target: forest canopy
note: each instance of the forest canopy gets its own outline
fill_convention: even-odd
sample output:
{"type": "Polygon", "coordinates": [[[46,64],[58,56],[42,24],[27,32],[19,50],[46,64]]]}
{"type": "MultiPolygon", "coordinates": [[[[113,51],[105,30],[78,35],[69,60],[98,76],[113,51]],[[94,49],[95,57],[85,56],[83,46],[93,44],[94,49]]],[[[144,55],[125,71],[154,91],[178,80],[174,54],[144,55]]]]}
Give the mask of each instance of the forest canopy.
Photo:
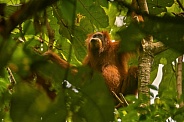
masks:
{"type": "MultiPolygon", "coordinates": [[[[146,2],[149,14],[141,10],[141,2],[138,9],[133,7],[131,0],[38,0],[0,0],[0,121],[5,122],[59,122],[63,121],[72,122],[107,122],[114,121],[121,122],[150,121],[166,121],[169,117],[176,121],[184,121],[184,115],[183,105],[184,97],[184,89],[182,83],[184,81],[182,68],[183,61],[179,62],[184,52],[184,0],[142,0],[146,2]],[[97,72],[92,72],[90,68],[81,64],[87,53],[87,49],[85,42],[87,35],[99,31],[106,31],[110,33],[112,40],[120,40],[121,49],[118,51],[123,52],[131,51],[134,52],[148,50],[149,53],[151,49],[144,48],[143,42],[149,34],[154,38],[152,44],[162,43],[164,48],[155,49],[157,53],[148,55],[152,58],[151,65],[149,82],[147,87],[158,92],[156,97],[150,91],[149,96],[154,97],[154,104],[141,104],[150,102],[150,97],[144,95],[141,100],[133,95],[127,96],[124,98],[130,102],[128,106],[115,109],[114,99],[108,89],[101,74],[97,72]],[[49,56],[45,54],[50,50],[74,67],[63,68],[49,56]],[[151,85],[156,77],[160,63],[164,67],[160,69],[162,71],[161,82],[158,86],[151,85]],[[144,18],[144,22],[135,22],[130,13],[134,12],[144,18]],[[177,82],[180,75],[180,83],[177,82]]],[[[129,62],[129,66],[136,65],[140,65],[139,57],[143,52],[140,52],[129,62]]]]}

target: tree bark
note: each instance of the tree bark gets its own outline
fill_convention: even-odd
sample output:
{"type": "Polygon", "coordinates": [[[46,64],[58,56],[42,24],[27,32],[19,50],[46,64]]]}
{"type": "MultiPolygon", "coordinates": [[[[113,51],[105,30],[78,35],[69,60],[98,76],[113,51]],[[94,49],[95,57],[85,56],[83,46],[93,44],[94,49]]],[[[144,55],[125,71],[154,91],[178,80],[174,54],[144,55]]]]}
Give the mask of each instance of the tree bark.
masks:
{"type": "MultiPolygon", "coordinates": [[[[151,66],[153,59],[153,54],[151,50],[151,44],[153,41],[153,40],[152,36],[150,36],[146,37],[146,38],[142,40],[142,50],[140,54],[138,68],[139,66],[139,74],[138,83],[139,81],[138,88],[138,92],[139,90],[138,95],[139,99],[141,99],[146,98],[143,96],[147,96],[149,99],[149,94],[150,90],[149,90],[148,86],[150,82],[150,78],[151,66]]],[[[138,0],[139,9],[140,11],[145,13],[147,14],[149,13],[146,0],[138,0]]]]}
{"type": "MultiPolygon", "coordinates": [[[[139,62],[139,66],[138,64],[139,70],[139,79],[138,77],[139,83],[138,87],[139,89],[139,99],[144,99],[145,97],[143,96],[147,96],[148,100],[148,105],[149,103],[150,90],[148,86],[150,83],[150,79],[151,69],[154,57],[154,55],[159,53],[166,49],[166,47],[162,44],[164,43],[159,42],[153,43],[153,37],[150,35],[148,35],[143,39],[142,44],[142,49],[140,53],[139,62]]],[[[146,0],[138,0],[139,10],[140,8],[141,13],[145,15],[145,14],[149,14],[148,8],[146,0]]]]}
{"type": "Polygon", "coordinates": [[[141,53],[140,52],[139,62],[139,66],[138,64],[139,70],[139,86],[138,84],[139,88],[139,98],[143,98],[142,94],[143,95],[149,96],[149,91],[150,93],[148,86],[150,82],[150,77],[151,67],[153,60],[153,54],[151,50],[151,47],[153,40],[151,39],[152,37],[149,38],[146,39],[148,40],[143,39],[142,43],[142,47],[143,49],[141,53]]]}
{"type": "MultiPolygon", "coordinates": [[[[183,56],[179,56],[181,57],[178,57],[177,70],[177,86],[178,100],[181,100],[182,90],[182,70],[183,56]]],[[[183,107],[184,105],[183,101],[181,101],[179,105],[181,107],[183,107]]]]}
{"type": "Polygon", "coordinates": [[[149,14],[149,12],[146,0],[137,0],[138,2],[139,8],[141,12],[142,13],[149,14]]]}

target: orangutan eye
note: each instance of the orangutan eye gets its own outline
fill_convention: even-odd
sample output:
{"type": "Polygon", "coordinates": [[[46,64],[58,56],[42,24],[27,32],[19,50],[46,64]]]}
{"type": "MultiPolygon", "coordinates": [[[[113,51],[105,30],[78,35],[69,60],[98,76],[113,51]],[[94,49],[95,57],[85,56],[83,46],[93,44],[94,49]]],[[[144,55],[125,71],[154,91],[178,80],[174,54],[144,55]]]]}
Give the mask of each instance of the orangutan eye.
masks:
{"type": "Polygon", "coordinates": [[[104,36],[101,34],[96,34],[92,36],[94,37],[92,38],[100,38],[100,39],[104,36]]]}

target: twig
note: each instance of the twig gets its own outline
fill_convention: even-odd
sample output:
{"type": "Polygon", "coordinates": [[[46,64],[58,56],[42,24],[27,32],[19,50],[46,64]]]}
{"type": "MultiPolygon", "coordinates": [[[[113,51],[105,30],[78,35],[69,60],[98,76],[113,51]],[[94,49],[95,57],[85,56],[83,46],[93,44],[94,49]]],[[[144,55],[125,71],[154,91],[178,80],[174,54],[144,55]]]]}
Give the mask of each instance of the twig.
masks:
{"type": "Polygon", "coordinates": [[[119,93],[121,100],[123,100],[125,103],[127,107],[129,104],[122,93],[119,93]]]}
{"type": "Polygon", "coordinates": [[[9,75],[10,85],[9,84],[8,88],[10,92],[11,93],[12,93],[14,85],[16,84],[16,81],[12,73],[10,68],[8,67],[6,68],[9,75]]]}
{"type": "Polygon", "coordinates": [[[114,91],[111,91],[116,98],[120,103],[120,104],[124,105],[124,103],[117,95],[114,91]]]}
{"type": "Polygon", "coordinates": [[[25,33],[27,30],[28,29],[24,30],[25,32],[23,32],[23,31],[21,24],[19,24],[18,28],[20,32],[22,40],[21,42],[25,42],[26,41],[25,36],[24,38],[25,33]]]}
{"type": "MultiPolygon", "coordinates": [[[[46,27],[47,28],[48,36],[49,37],[49,44],[48,44],[48,49],[51,50],[53,49],[53,45],[55,40],[55,31],[51,27],[50,25],[47,18],[47,15],[45,15],[46,27]]],[[[46,14],[46,13],[45,13],[46,14]]]]}

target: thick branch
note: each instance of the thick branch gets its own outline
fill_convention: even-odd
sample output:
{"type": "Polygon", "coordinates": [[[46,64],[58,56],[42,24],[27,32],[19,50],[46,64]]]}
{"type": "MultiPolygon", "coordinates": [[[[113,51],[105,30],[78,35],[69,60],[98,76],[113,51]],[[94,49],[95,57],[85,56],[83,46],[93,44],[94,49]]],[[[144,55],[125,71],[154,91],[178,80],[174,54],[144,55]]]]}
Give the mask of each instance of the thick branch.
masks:
{"type": "Polygon", "coordinates": [[[153,37],[151,36],[147,36],[144,40],[143,38],[142,45],[142,50],[140,54],[139,63],[139,96],[140,98],[142,94],[148,96],[149,98],[149,89],[148,85],[150,84],[150,79],[151,67],[154,59],[154,55],[155,55],[166,50],[168,48],[161,42],[159,42],[153,43],[153,37]]]}
{"type": "Polygon", "coordinates": [[[22,5],[22,7],[11,15],[7,21],[6,19],[5,25],[0,25],[1,31],[0,29],[0,33],[4,38],[8,38],[10,33],[15,27],[23,22],[27,19],[33,16],[35,13],[45,9],[47,7],[58,1],[59,0],[47,0],[47,2],[44,0],[32,0],[27,3],[22,5]]]}
{"type": "Polygon", "coordinates": [[[152,50],[154,55],[156,55],[168,49],[168,47],[167,47],[161,42],[154,42],[156,43],[152,43],[151,46],[152,50]]]}

